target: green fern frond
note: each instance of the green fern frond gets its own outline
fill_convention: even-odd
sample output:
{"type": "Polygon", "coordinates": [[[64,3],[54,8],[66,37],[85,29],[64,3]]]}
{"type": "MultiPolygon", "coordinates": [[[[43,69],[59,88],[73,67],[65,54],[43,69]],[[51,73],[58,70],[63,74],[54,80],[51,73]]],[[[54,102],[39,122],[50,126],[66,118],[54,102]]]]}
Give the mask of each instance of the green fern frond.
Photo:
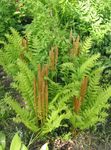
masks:
{"type": "Polygon", "coordinates": [[[32,109],[34,112],[33,107],[34,109],[34,102],[33,104],[34,99],[33,86],[33,82],[34,76],[33,72],[29,69],[27,65],[20,60],[19,59],[17,63],[18,67],[18,68],[20,72],[18,72],[18,73],[14,79],[16,81],[11,85],[18,90],[18,92],[19,90],[21,94],[24,99],[24,100],[27,104],[28,105],[32,108],[29,109],[32,109]]]}
{"type": "Polygon", "coordinates": [[[95,54],[93,55],[84,62],[81,66],[79,70],[78,70],[80,75],[85,74],[86,74],[90,71],[88,70],[92,70],[90,69],[95,66],[95,62],[97,61],[100,56],[100,54],[95,54]]]}
{"type": "MultiPolygon", "coordinates": [[[[111,87],[108,87],[108,88],[104,90],[102,89],[98,86],[99,91],[93,96],[93,93],[95,92],[90,93],[90,97],[88,97],[86,96],[87,101],[84,100],[84,104],[85,102],[86,104],[85,108],[83,103],[83,106],[79,114],[75,114],[72,116],[71,116],[70,120],[73,125],[75,128],[79,128],[83,130],[83,129],[87,129],[93,126],[97,123],[105,120],[106,116],[108,115],[106,111],[106,109],[108,109],[110,105],[109,105],[107,101],[111,96],[111,87]],[[90,105],[87,104],[89,103],[90,105]]],[[[92,87],[93,88],[96,86],[92,87]]]]}
{"type": "Polygon", "coordinates": [[[89,53],[89,51],[92,46],[92,38],[91,37],[87,37],[83,43],[82,42],[81,48],[81,52],[80,50],[81,54],[85,54],[89,53]]]}
{"type": "Polygon", "coordinates": [[[87,107],[92,107],[92,105],[94,105],[97,98],[98,93],[100,93],[102,89],[100,86],[100,82],[101,74],[103,69],[99,68],[99,69],[94,70],[91,74],[89,78],[89,83],[87,91],[87,94],[84,101],[83,106],[82,108],[87,109],[87,107]]]}
{"type": "Polygon", "coordinates": [[[21,108],[20,104],[15,100],[14,101],[11,97],[7,96],[9,97],[6,96],[5,98],[5,102],[13,108],[18,115],[17,117],[18,119],[17,120],[25,124],[28,128],[34,132],[37,132],[38,129],[36,123],[36,119],[33,113],[32,114],[32,110],[29,111],[25,108],[21,108]]]}
{"type": "Polygon", "coordinates": [[[66,62],[68,63],[63,63],[61,66],[62,71],[63,70],[67,70],[65,69],[69,70],[73,70],[74,68],[74,64],[70,62],[66,62]]]}
{"type": "Polygon", "coordinates": [[[0,50],[0,63],[9,74],[15,74],[16,70],[17,72],[17,67],[16,62],[17,60],[20,56],[21,52],[23,52],[22,39],[19,34],[15,29],[11,28],[11,33],[13,34],[7,34],[6,36],[8,43],[5,43],[4,48],[0,50]]]}

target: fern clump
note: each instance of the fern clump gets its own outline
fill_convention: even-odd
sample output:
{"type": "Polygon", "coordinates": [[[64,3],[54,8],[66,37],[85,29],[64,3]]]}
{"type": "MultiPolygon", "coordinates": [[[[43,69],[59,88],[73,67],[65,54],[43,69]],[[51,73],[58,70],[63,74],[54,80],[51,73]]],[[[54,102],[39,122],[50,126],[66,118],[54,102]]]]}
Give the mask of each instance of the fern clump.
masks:
{"type": "Polygon", "coordinates": [[[65,59],[62,63],[59,59],[59,50],[57,47],[50,50],[48,59],[47,64],[40,64],[34,61],[33,60],[31,64],[31,56],[27,53],[26,57],[29,62],[21,60],[19,57],[16,62],[18,70],[16,73],[12,87],[17,89],[23,97],[22,103],[17,102],[15,99],[7,94],[5,98],[6,103],[10,105],[14,109],[17,114],[16,121],[24,123],[28,128],[34,132],[37,132],[39,136],[43,136],[48,134],[60,127],[68,126],[67,121],[71,124],[72,128],[82,130],[87,129],[95,125],[99,122],[103,122],[107,115],[106,111],[109,107],[109,104],[107,102],[111,95],[111,86],[104,89],[100,85],[101,71],[102,73],[103,68],[98,68],[97,63],[100,57],[100,54],[94,54],[92,55],[88,52],[92,44],[91,38],[87,38],[82,44],[79,41],[79,35],[75,40],[71,37],[73,42],[71,50],[67,52],[68,59],[66,63],[65,59]]]}

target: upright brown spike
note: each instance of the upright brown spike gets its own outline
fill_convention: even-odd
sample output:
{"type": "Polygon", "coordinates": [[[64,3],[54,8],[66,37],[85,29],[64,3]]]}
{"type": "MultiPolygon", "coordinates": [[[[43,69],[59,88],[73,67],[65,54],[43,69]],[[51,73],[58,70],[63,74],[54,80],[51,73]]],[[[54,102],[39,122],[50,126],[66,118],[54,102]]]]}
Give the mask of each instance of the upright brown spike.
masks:
{"type": "Polygon", "coordinates": [[[42,113],[41,102],[41,96],[42,88],[41,83],[42,79],[41,66],[42,65],[38,64],[38,116],[41,121],[42,116],[41,111],[42,113]]]}
{"type": "Polygon", "coordinates": [[[76,38],[76,42],[75,40],[73,47],[74,45],[74,55],[77,56],[79,55],[79,46],[80,36],[78,34],[77,40],[76,38]]]}
{"type": "MultiPolygon", "coordinates": [[[[45,116],[47,116],[48,110],[48,83],[46,79],[45,84],[45,110],[46,108],[45,112],[46,112],[45,116]]],[[[45,76],[48,77],[48,65],[46,65],[45,68],[45,76]]]]}
{"type": "Polygon", "coordinates": [[[85,76],[82,82],[80,92],[81,101],[83,101],[84,98],[87,91],[88,83],[88,78],[89,77],[85,76]]]}
{"type": "Polygon", "coordinates": [[[79,47],[80,37],[79,34],[76,40],[75,47],[77,50],[79,47]]]}
{"type": "Polygon", "coordinates": [[[69,53],[70,57],[73,57],[74,56],[73,52],[74,53],[74,38],[73,36],[72,42],[72,46],[73,46],[70,50],[69,53]]]}
{"type": "Polygon", "coordinates": [[[74,52],[73,48],[71,49],[70,50],[70,54],[69,52],[70,57],[73,57],[74,56],[73,52],[74,52]]]}
{"type": "Polygon", "coordinates": [[[75,48],[75,44],[76,40],[73,36],[73,45],[72,43],[73,49],[75,48]]]}
{"type": "Polygon", "coordinates": [[[25,49],[26,51],[28,47],[28,40],[25,38],[23,38],[22,41],[22,45],[25,49]]]}
{"type": "Polygon", "coordinates": [[[56,70],[56,66],[58,61],[58,47],[56,47],[55,50],[55,68],[56,70]]]}
{"type": "Polygon", "coordinates": [[[81,96],[80,98],[74,97],[74,111],[75,113],[79,113],[79,112],[81,105],[81,96]]]}
{"type": "Polygon", "coordinates": [[[80,55],[79,54],[79,46],[80,36],[78,36],[75,41],[74,37],[73,40],[73,46],[71,50],[70,51],[70,56],[72,57],[80,55]]]}
{"type": "Polygon", "coordinates": [[[55,57],[54,50],[53,47],[49,53],[50,61],[50,69],[53,70],[55,69],[55,57]]]}
{"type": "Polygon", "coordinates": [[[45,83],[44,79],[45,73],[45,67],[43,65],[42,71],[42,75],[41,73],[42,77],[41,84],[42,88],[41,95],[41,102],[42,116],[43,121],[45,117],[45,107],[44,109],[45,105],[45,100],[44,102],[45,98],[45,83]]]}
{"type": "Polygon", "coordinates": [[[28,50],[28,40],[25,38],[22,39],[22,44],[21,44],[23,47],[24,48],[21,52],[19,56],[19,57],[22,61],[26,62],[25,59],[25,57],[24,52],[28,50]]]}
{"type": "Polygon", "coordinates": [[[19,56],[19,57],[23,62],[24,60],[24,53],[22,51],[19,56]]]}
{"type": "MultiPolygon", "coordinates": [[[[39,63],[38,65],[38,117],[41,123],[43,123],[48,111],[48,85],[47,81],[44,80],[44,77],[47,76],[48,76],[48,65],[44,65],[41,69],[41,65],[39,63]]],[[[35,85],[34,86],[35,88],[35,85]]]]}

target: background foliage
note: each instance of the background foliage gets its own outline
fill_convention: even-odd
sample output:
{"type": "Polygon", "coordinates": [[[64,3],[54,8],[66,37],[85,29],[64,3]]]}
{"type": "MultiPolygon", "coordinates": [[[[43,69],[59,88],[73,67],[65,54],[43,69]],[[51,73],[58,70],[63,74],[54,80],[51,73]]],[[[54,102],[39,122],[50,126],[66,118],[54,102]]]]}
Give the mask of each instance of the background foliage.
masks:
{"type": "Polygon", "coordinates": [[[9,85],[9,89],[5,89],[4,83],[6,79],[5,75],[0,74],[2,77],[0,81],[0,111],[2,123],[2,130],[5,125],[7,119],[15,115],[11,108],[12,106],[17,114],[16,122],[23,122],[27,127],[33,131],[37,131],[42,138],[44,134],[51,134],[52,136],[61,130],[70,128],[81,129],[86,129],[103,121],[107,115],[106,111],[109,107],[107,101],[110,96],[111,74],[111,67],[110,63],[111,51],[111,0],[102,0],[61,0],[22,0],[16,1],[0,0],[0,41],[0,62],[8,76],[11,76],[11,83],[9,85]],[[43,126],[36,117],[33,101],[34,101],[34,89],[33,85],[34,77],[38,75],[38,70],[37,65],[41,64],[42,68],[45,64],[50,64],[50,50],[58,48],[59,55],[55,70],[49,70],[49,77],[44,79],[49,83],[49,112],[46,120],[43,126]],[[80,109],[79,115],[76,113],[72,106],[74,105],[72,101],[76,96],[79,100],[80,89],[82,81],[86,75],[89,77],[89,81],[87,93],[84,98],[84,102],[80,109]],[[73,48],[76,48],[78,54],[81,49],[80,55],[76,57],[75,56],[71,57],[70,53],[73,48]],[[80,38],[80,43],[76,41],[80,38]],[[101,95],[104,91],[105,95],[101,95]],[[9,94],[6,94],[7,90],[9,94]],[[55,124],[55,119],[56,121],[56,127],[55,124]],[[101,55],[99,56],[99,51],[101,55]],[[10,90],[15,92],[10,92],[10,90]],[[101,113],[101,115],[97,115],[101,113]]]}

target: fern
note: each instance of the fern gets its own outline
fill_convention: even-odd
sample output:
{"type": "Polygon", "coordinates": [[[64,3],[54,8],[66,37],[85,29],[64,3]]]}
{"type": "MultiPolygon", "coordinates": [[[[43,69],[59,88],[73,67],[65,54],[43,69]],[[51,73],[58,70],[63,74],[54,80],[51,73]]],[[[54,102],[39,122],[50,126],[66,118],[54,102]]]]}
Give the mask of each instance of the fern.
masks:
{"type": "Polygon", "coordinates": [[[36,122],[36,119],[32,111],[31,110],[29,111],[25,108],[21,108],[20,104],[17,103],[19,102],[17,102],[10,97],[9,96],[7,97],[6,95],[5,100],[7,104],[8,104],[14,109],[18,116],[17,115],[16,121],[24,123],[26,126],[28,128],[34,132],[37,132],[38,130],[36,122]]]}
{"type": "Polygon", "coordinates": [[[88,36],[82,44],[81,49],[81,53],[89,53],[89,51],[92,46],[92,41],[91,37],[89,38],[88,36]]]}
{"type": "Polygon", "coordinates": [[[74,114],[74,117],[71,118],[72,123],[75,128],[79,127],[80,129],[84,129],[88,128],[92,126],[98,122],[104,121],[104,120],[107,115],[105,109],[109,108],[109,104],[107,102],[108,99],[111,95],[111,88],[109,87],[106,89],[102,89],[99,84],[100,78],[100,69],[98,73],[98,71],[92,75],[90,80],[89,83],[88,89],[84,100],[82,104],[81,105],[81,109],[79,113],[80,114],[74,114]]]}
{"type": "MultiPolygon", "coordinates": [[[[96,69],[96,64],[98,59],[100,55],[96,54],[91,56],[87,53],[87,55],[81,52],[82,53],[78,56],[74,56],[74,60],[73,62],[65,63],[62,64],[62,70],[61,72],[63,76],[65,73],[65,78],[64,80],[66,85],[64,85],[62,89],[58,92],[52,101],[49,106],[49,116],[44,127],[43,126],[43,131],[44,133],[53,131],[53,129],[58,128],[59,123],[61,125],[59,126],[64,126],[63,121],[67,118],[64,116],[67,116],[72,125],[75,129],[78,128],[83,130],[91,127],[95,125],[96,123],[104,121],[107,115],[106,110],[107,109],[109,108],[109,104],[107,102],[108,99],[111,95],[111,88],[109,87],[105,89],[103,89],[100,85],[100,80],[102,69],[103,68],[96,69]],[[84,93],[83,100],[81,97],[83,94],[81,90],[81,85],[83,78],[87,75],[89,79],[88,81],[87,88],[85,92],[84,93]],[[74,105],[75,99],[76,96],[78,101],[80,99],[79,109],[76,113],[75,108],[79,106],[74,105]],[[56,122],[57,126],[53,126],[54,120],[58,121],[56,122]],[[47,127],[50,123],[50,126],[52,123],[52,128],[47,127]],[[85,60],[85,62],[81,61],[81,59],[85,60]],[[65,81],[67,78],[68,82],[65,81]]],[[[90,47],[86,43],[86,47],[90,47]]],[[[92,43],[89,39],[90,42],[87,43],[92,43]]],[[[85,86],[84,83],[83,86],[85,86]]],[[[82,87],[85,88],[86,88],[86,87],[82,87]]],[[[88,52],[88,48],[87,49],[88,52]]]]}
{"type": "Polygon", "coordinates": [[[33,82],[32,82],[34,78],[34,76],[30,69],[21,61],[19,60],[17,64],[18,66],[19,71],[20,69],[20,74],[18,71],[18,73],[14,79],[15,81],[12,85],[12,87],[16,88],[18,91],[22,92],[22,98],[23,96],[25,103],[26,101],[26,105],[28,105],[32,108],[29,108],[33,110],[34,105],[33,102],[34,98],[33,91],[33,82]]]}
{"type": "Polygon", "coordinates": [[[5,34],[9,32],[11,26],[12,27],[16,27],[14,28],[18,29],[18,24],[17,26],[18,21],[18,17],[17,19],[14,15],[15,10],[16,12],[15,1],[8,0],[10,1],[6,0],[1,0],[0,3],[0,15],[1,13],[0,22],[1,22],[0,27],[0,39],[5,40],[5,34]]]}
{"type": "MultiPolygon", "coordinates": [[[[99,122],[104,121],[107,114],[105,111],[109,106],[107,102],[108,99],[111,95],[111,87],[104,89],[100,87],[99,82],[101,75],[102,68],[97,69],[97,62],[101,54],[90,55],[88,51],[91,47],[91,39],[87,39],[81,47],[79,47],[79,42],[76,38],[76,50],[79,52],[76,56],[74,52],[71,56],[67,53],[69,62],[64,62],[66,61],[61,62],[58,58],[58,50],[57,53],[57,60],[55,57],[56,51],[51,50],[49,53],[49,64],[42,65],[37,63],[35,60],[31,63],[29,58],[27,63],[19,59],[15,61],[18,69],[18,71],[14,78],[14,82],[12,85],[12,87],[16,88],[21,94],[23,98],[23,106],[22,106],[12,98],[8,97],[5,97],[5,100],[15,111],[18,114],[16,120],[17,120],[23,123],[30,129],[34,132],[37,132],[39,136],[44,136],[58,128],[67,125],[66,119],[71,123],[73,128],[85,129],[89,128],[99,122]],[[51,75],[56,72],[53,76],[51,75]],[[52,54],[54,54],[52,58],[52,54]]],[[[33,55],[33,58],[36,59],[36,56],[33,55]]],[[[28,51],[26,56],[29,54],[28,51]]],[[[31,58],[31,56],[26,57],[31,58]]],[[[60,55],[61,58],[61,52],[60,55]]]]}
{"type": "MultiPolygon", "coordinates": [[[[107,114],[103,108],[105,109],[109,107],[108,103],[107,105],[106,102],[107,104],[107,100],[111,95],[111,88],[110,87],[106,89],[108,90],[105,90],[98,94],[95,101],[95,104],[94,104],[88,108],[88,107],[80,112],[79,118],[80,116],[81,120],[79,123],[76,119],[75,122],[73,125],[75,125],[73,126],[77,128],[78,127],[81,129],[86,129],[90,127],[99,122],[103,122],[107,115],[107,114]]],[[[90,100],[90,99],[91,98],[87,99],[90,100]]]]}
{"type": "MultiPolygon", "coordinates": [[[[61,27],[59,21],[57,14],[56,16],[55,8],[53,8],[53,3],[51,0],[52,5],[47,1],[45,6],[41,1],[37,1],[39,2],[35,4],[34,9],[35,10],[34,14],[34,18],[33,22],[29,25],[27,26],[26,30],[26,34],[28,37],[30,51],[32,52],[32,59],[36,60],[36,63],[44,63],[49,60],[47,60],[49,52],[51,48],[56,46],[61,47],[62,51],[60,51],[61,55],[68,50],[68,40],[69,36],[66,31],[66,29],[61,27]]],[[[61,62],[63,58],[61,56],[61,62]]]]}
{"type": "Polygon", "coordinates": [[[20,55],[24,50],[24,49],[22,45],[22,39],[19,34],[15,29],[11,28],[11,33],[13,34],[7,34],[6,37],[8,41],[8,44],[5,43],[4,46],[4,48],[0,50],[0,64],[4,67],[5,71],[9,73],[9,74],[13,74],[17,72],[17,67],[16,62],[19,57],[20,59],[20,55]]]}
{"type": "Polygon", "coordinates": [[[96,54],[94,55],[93,55],[86,61],[81,65],[79,72],[80,76],[82,74],[87,74],[89,70],[93,67],[95,63],[100,56],[100,54],[96,54]]]}

